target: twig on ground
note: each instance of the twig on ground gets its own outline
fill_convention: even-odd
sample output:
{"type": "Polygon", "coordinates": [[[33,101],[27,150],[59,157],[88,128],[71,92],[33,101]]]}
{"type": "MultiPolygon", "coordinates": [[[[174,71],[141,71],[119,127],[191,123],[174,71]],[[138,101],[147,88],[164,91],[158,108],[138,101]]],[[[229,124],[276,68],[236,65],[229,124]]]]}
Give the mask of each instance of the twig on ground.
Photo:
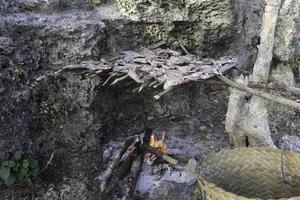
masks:
{"type": "Polygon", "coordinates": [[[180,45],[180,46],[182,49],[186,54],[190,54],[185,47],[181,44],[180,45]]]}
{"type": "Polygon", "coordinates": [[[46,164],[39,173],[40,174],[41,174],[48,168],[52,161],[54,157],[55,153],[53,152],[50,157],[46,164]]]}

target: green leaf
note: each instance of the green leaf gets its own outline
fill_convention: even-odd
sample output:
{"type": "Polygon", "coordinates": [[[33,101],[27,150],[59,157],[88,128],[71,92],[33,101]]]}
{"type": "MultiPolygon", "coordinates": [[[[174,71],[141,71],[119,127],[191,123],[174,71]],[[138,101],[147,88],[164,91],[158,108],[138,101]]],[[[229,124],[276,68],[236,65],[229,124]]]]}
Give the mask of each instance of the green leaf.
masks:
{"type": "Polygon", "coordinates": [[[26,158],[24,161],[23,159],[23,163],[22,168],[28,168],[29,166],[29,162],[26,158]]]}
{"type": "Polygon", "coordinates": [[[22,151],[17,151],[16,153],[15,151],[14,158],[14,159],[19,160],[22,158],[22,153],[23,155],[22,151]]]}
{"type": "Polygon", "coordinates": [[[11,176],[7,179],[4,181],[4,184],[9,187],[13,185],[15,183],[16,179],[17,178],[13,175],[11,176]]]}
{"type": "Polygon", "coordinates": [[[10,168],[8,167],[4,167],[0,169],[0,176],[4,181],[9,178],[10,174],[10,168]]]}
{"type": "Polygon", "coordinates": [[[9,160],[8,163],[8,167],[11,168],[15,167],[16,165],[15,161],[13,160],[9,160]]]}
{"type": "Polygon", "coordinates": [[[21,172],[21,173],[24,177],[28,177],[29,168],[26,168],[22,167],[21,172]]]}

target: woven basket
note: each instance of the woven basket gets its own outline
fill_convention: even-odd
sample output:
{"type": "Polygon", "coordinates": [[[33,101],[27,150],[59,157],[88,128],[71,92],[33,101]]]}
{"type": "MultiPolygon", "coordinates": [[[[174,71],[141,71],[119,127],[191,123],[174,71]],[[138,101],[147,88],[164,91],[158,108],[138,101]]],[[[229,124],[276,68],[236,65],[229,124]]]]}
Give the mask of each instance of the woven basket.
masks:
{"type": "Polygon", "coordinates": [[[300,154],[268,148],[238,148],[233,150],[224,150],[210,157],[203,163],[198,171],[197,170],[198,176],[197,178],[203,200],[246,200],[251,199],[262,200],[260,199],[300,200],[300,154]]]}

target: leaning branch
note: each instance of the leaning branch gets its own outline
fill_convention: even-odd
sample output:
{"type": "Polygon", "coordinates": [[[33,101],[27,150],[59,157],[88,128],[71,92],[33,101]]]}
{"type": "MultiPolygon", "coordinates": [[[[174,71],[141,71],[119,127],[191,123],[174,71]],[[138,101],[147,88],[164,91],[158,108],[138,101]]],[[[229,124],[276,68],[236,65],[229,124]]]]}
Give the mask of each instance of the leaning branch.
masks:
{"type": "Polygon", "coordinates": [[[282,105],[287,106],[300,110],[300,103],[281,97],[263,92],[252,88],[250,88],[245,85],[232,81],[224,76],[218,76],[218,78],[228,85],[230,86],[254,95],[259,96],[270,101],[272,101],[278,103],[282,105]]]}

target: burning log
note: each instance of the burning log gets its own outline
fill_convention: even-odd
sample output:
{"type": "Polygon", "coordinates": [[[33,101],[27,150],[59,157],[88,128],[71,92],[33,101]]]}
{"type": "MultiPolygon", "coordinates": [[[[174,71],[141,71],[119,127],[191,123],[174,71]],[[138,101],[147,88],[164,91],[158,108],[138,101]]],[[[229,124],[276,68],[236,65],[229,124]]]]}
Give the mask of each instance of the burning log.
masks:
{"type": "Polygon", "coordinates": [[[109,193],[123,180],[126,180],[126,184],[122,187],[126,186],[126,197],[133,198],[135,193],[136,186],[142,167],[144,157],[147,152],[155,156],[156,159],[161,159],[166,162],[173,165],[177,165],[179,161],[167,155],[166,156],[167,148],[163,141],[164,137],[159,140],[155,140],[154,135],[150,136],[151,132],[147,129],[145,133],[138,135],[128,139],[125,143],[123,147],[117,152],[112,162],[108,166],[108,167],[99,179],[101,180],[100,188],[96,191],[95,196],[96,200],[99,196],[102,198],[107,198],[109,193]],[[123,178],[127,177],[127,179],[123,178]]]}
{"type": "Polygon", "coordinates": [[[141,150],[145,152],[149,152],[153,154],[158,158],[160,158],[169,163],[173,165],[177,165],[179,161],[163,153],[158,149],[151,146],[147,144],[142,144],[141,146],[141,150]]]}

